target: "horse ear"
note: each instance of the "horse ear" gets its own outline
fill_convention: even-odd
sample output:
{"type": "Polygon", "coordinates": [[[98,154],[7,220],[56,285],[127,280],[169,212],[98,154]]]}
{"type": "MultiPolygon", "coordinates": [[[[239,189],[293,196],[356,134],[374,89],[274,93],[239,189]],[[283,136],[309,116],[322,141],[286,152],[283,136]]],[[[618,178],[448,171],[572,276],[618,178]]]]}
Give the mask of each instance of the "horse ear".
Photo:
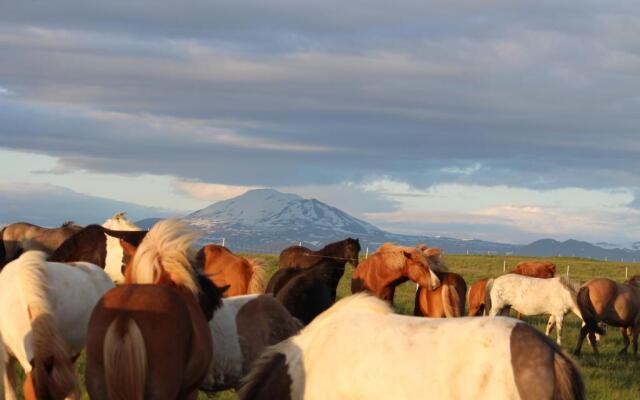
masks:
{"type": "Polygon", "coordinates": [[[403,255],[404,253],[405,258],[410,259],[412,259],[412,253],[405,250],[403,250],[403,255]]]}
{"type": "Polygon", "coordinates": [[[126,241],[122,239],[119,239],[120,243],[121,246],[125,255],[129,257],[133,257],[134,256],[137,249],[135,246],[126,241]]]}

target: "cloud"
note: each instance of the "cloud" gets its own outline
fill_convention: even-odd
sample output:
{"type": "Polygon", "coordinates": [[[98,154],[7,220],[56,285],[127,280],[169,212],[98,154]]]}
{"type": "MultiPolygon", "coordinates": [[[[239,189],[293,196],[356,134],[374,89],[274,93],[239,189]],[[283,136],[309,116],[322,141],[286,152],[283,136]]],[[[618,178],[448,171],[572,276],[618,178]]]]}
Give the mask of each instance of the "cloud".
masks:
{"type": "Polygon", "coordinates": [[[174,189],[180,193],[184,194],[199,200],[213,201],[218,201],[227,199],[241,195],[249,190],[258,189],[258,187],[238,186],[234,186],[208,183],[189,181],[174,181],[174,189]]]}

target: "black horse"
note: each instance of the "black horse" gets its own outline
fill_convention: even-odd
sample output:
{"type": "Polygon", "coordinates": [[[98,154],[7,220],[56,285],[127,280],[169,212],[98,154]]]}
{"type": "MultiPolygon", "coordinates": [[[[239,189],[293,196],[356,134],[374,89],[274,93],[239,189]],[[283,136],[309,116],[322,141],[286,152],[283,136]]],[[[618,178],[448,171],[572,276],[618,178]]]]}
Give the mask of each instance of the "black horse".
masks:
{"type": "Polygon", "coordinates": [[[340,264],[343,269],[347,262],[350,262],[354,268],[358,265],[359,253],[361,249],[359,239],[348,238],[341,241],[330,243],[318,251],[314,251],[303,246],[292,246],[287,248],[282,251],[279,257],[279,268],[286,268],[293,267],[308,268],[320,262],[329,260],[337,265],[340,264]]]}
{"type": "Polygon", "coordinates": [[[297,318],[305,325],[309,323],[318,315],[330,307],[335,302],[337,286],[344,272],[344,264],[337,264],[331,260],[322,260],[313,266],[305,268],[293,267],[279,270],[273,275],[268,284],[265,292],[274,295],[277,300],[281,302],[293,316],[297,318]]]}

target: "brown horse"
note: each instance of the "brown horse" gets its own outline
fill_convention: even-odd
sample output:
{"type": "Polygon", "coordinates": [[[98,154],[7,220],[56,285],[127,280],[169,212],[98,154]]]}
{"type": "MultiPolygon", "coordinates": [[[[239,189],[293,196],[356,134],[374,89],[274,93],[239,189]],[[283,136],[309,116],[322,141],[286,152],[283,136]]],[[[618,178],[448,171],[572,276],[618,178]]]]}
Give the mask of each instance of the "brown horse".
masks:
{"type": "Polygon", "coordinates": [[[196,262],[197,268],[202,270],[202,273],[206,276],[218,287],[229,286],[229,289],[225,293],[225,297],[229,297],[248,294],[258,294],[264,292],[265,281],[265,272],[264,267],[258,260],[251,258],[238,256],[234,254],[227,248],[219,245],[210,244],[203,247],[196,255],[196,262]]]}
{"type": "Polygon", "coordinates": [[[577,301],[584,323],[579,335],[574,354],[580,354],[581,349],[584,339],[588,335],[590,343],[595,353],[598,354],[597,343],[595,334],[604,334],[605,332],[598,324],[602,322],[616,327],[620,327],[623,338],[624,346],[619,353],[626,353],[630,344],[629,333],[633,334],[633,353],[637,356],[638,346],[638,335],[640,331],[640,277],[635,276],[625,283],[619,283],[606,278],[599,278],[591,279],[582,286],[578,292],[577,301]]]}
{"type": "Polygon", "coordinates": [[[466,283],[460,275],[449,272],[441,257],[441,250],[437,248],[430,248],[425,245],[419,245],[418,248],[422,249],[424,255],[427,260],[430,269],[434,271],[441,282],[441,286],[434,290],[424,287],[418,286],[416,293],[414,304],[414,315],[439,318],[446,318],[459,317],[464,316],[466,289],[467,291],[466,283]]]}
{"type": "Polygon", "coordinates": [[[56,228],[46,228],[24,222],[19,222],[5,226],[0,232],[0,270],[5,265],[16,258],[23,252],[29,250],[39,250],[49,254],[53,253],[64,241],[75,233],[79,231],[82,227],[71,222],[67,222],[56,228]]]}
{"type": "Polygon", "coordinates": [[[440,281],[430,268],[424,255],[420,249],[411,247],[397,246],[387,242],[381,246],[378,251],[362,262],[356,267],[352,277],[352,293],[368,290],[378,297],[393,304],[395,289],[398,285],[408,280],[412,280],[421,286],[435,289],[440,285],[440,281]]]}
{"type": "Polygon", "coordinates": [[[350,262],[354,268],[358,265],[359,259],[359,253],[361,249],[359,239],[348,238],[341,241],[330,243],[318,251],[314,251],[303,246],[292,246],[283,250],[279,257],[279,268],[296,267],[305,268],[313,266],[322,260],[331,260],[344,267],[347,262],[350,262]]]}
{"type": "Polygon", "coordinates": [[[556,271],[556,266],[554,263],[547,261],[522,261],[516,265],[516,267],[510,272],[516,274],[539,278],[554,278],[556,271]]]}
{"type": "Polygon", "coordinates": [[[198,387],[204,380],[212,362],[213,346],[207,320],[213,313],[213,309],[221,304],[222,292],[207,279],[196,280],[192,267],[194,234],[188,231],[183,223],[173,220],[158,222],[144,238],[137,250],[125,241],[121,243],[126,254],[129,259],[125,269],[125,284],[111,290],[105,294],[94,310],[89,324],[86,369],[86,384],[91,399],[196,399],[198,387]],[[207,318],[197,300],[208,299],[207,318]],[[201,296],[200,289],[205,289],[207,297],[201,296]]]}
{"type": "Polygon", "coordinates": [[[467,295],[468,305],[468,316],[480,316],[485,315],[486,311],[485,300],[485,289],[489,280],[488,278],[484,278],[486,279],[481,279],[473,283],[470,287],[467,295]]]}

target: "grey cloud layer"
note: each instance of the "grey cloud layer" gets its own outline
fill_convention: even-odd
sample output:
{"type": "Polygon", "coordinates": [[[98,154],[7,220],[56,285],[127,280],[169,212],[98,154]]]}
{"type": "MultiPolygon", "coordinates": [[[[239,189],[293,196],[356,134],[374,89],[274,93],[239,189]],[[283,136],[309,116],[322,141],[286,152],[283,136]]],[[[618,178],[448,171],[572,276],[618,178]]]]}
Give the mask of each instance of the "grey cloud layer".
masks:
{"type": "Polygon", "coordinates": [[[568,186],[599,187],[640,187],[640,143],[637,139],[640,117],[640,14],[629,5],[605,6],[597,2],[577,2],[558,5],[552,2],[494,2],[479,6],[471,2],[357,2],[341,3],[257,2],[251,5],[234,2],[194,2],[177,6],[155,2],[106,2],[98,4],[70,2],[3,4],[0,9],[0,85],[14,94],[0,97],[0,145],[61,156],[61,168],[76,168],[123,173],[158,173],[222,183],[250,185],[330,184],[347,180],[356,181],[382,175],[423,186],[445,181],[547,188],[568,186]]]}

